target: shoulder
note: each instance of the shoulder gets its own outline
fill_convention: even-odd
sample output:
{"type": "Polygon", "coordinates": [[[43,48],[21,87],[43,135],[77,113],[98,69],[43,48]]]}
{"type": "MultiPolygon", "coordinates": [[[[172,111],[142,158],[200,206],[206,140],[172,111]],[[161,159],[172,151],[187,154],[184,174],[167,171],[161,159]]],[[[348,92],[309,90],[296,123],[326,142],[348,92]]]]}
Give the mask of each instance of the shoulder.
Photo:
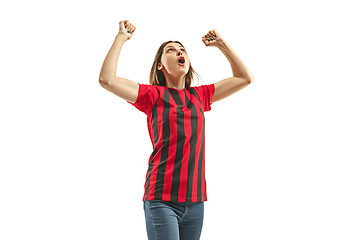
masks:
{"type": "Polygon", "coordinates": [[[212,84],[208,84],[197,86],[192,87],[189,89],[194,89],[197,93],[202,94],[213,94],[215,89],[215,85],[213,82],[212,84]]]}
{"type": "Polygon", "coordinates": [[[163,86],[154,85],[139,83],[138,82],[139,86],[139,91],[154,92],[152,93],[159,92],[161,91],[161,87],[163,86]]]}

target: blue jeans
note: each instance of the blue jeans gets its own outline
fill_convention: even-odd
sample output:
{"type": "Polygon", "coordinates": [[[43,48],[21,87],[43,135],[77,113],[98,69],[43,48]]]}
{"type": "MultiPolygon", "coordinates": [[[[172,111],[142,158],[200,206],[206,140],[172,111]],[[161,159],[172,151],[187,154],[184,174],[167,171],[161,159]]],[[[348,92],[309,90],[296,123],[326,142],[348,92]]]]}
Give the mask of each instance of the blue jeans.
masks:
{"type": "Polygon", "coordinates": [[[144,201],[144,207],[148,240],[199,240],[200,238],[203,223],[204,209],[204,202],[196,203],[198,202],[170,202],[158,200],[152,200],[148,201],[144,201]]]}

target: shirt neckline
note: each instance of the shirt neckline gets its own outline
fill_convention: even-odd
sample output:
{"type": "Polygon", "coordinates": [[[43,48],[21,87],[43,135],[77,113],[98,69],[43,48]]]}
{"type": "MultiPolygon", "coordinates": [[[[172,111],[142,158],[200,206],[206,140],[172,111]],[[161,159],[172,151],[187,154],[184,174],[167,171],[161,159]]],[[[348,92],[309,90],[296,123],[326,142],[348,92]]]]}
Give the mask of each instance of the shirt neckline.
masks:
{"type": "Polygon", "coordinates": [[[164,88],[173,89],[179,92],[183,91],[187,88],[186,87],[180,90],[179,90],[175,88],[168,87],[164,86],[166,87],[164,88]]]}

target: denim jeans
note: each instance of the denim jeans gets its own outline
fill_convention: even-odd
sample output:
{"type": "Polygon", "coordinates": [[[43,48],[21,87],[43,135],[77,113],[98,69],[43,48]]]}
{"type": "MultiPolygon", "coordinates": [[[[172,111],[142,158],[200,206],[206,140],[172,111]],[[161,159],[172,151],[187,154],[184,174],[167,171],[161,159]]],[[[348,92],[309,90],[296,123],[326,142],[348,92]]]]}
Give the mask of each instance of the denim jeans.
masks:
{"type": "Polygon", "coordinates": [[[149,201],[144,201],[144,208],[146,223],[147,234],[149,240],[199,240],[200,238],[203,223],[204,209],[204,202],[196,203],[198,202],[172,202],[157,200],[151,200],[149,201]]]}

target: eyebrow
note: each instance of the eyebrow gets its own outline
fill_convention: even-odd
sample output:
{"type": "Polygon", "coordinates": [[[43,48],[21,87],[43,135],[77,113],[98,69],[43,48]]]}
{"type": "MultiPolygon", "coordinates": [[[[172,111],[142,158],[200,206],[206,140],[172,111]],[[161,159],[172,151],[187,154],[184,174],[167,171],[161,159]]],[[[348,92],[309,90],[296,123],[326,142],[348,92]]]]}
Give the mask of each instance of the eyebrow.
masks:
{"type": "MultiPolygon", "coordinates": [[[[171,45],[165,48],[167,50],[169,48],[173,47],[173,48],[175,47],[171,45]]],[[[180,45],[180,48],[184,48],[185,49],[184,47],[180,45]]]]}

